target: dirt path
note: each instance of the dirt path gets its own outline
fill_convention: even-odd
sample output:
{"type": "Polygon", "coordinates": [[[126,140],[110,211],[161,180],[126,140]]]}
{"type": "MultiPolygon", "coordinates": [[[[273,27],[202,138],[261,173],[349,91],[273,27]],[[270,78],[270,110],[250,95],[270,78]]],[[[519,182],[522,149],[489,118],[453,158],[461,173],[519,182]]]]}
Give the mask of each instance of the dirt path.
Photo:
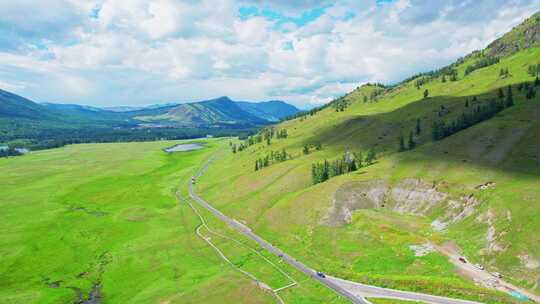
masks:
{"type": "Polygon", "coordinates": [[[468,262],[464,263],[458,259],[462,256],[460,248],[450,242],[448,242],[442,245],[433,245],[439,252],[447,256],[452,264],[454,264],[458,270],[460,274],[488,288],[494,289],[508,293],[516,291],[526,296],[531,300],[537,303],[540,303],[540,297],[527,290],[520,288],[497,277],[493,274],[474,265],[468,262]]]}

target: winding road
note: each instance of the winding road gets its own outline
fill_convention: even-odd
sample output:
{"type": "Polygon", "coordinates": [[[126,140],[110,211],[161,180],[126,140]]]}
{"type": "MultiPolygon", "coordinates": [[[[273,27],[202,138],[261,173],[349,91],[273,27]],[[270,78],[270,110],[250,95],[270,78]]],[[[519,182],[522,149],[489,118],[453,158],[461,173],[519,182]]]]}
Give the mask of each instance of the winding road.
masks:
{"type": "Polygon", "coordinates": [[[202,167],[189,183],[188,188],[190,197],[203,207],[242,234],[258,243],[261,247],[274,254],[280,257],[293,267],[321,283],[352,302],[356,304],[370,304],[365,298],[369,297],[376,298],[386,298],[419,301],[427,303],[440,304],[480,304],[477,302],[449,298],[419,293],[409,292],[384,288],[358,283],[337,278],[330,276],[319,276],[316,271],[308,267],[302,263],[271,244],[256,234],[248,227],[234,219],[227,216],[212,206],[198,195],[194,191],[194,182],[204,173],[215,158],[215,155],[202,167]]]}

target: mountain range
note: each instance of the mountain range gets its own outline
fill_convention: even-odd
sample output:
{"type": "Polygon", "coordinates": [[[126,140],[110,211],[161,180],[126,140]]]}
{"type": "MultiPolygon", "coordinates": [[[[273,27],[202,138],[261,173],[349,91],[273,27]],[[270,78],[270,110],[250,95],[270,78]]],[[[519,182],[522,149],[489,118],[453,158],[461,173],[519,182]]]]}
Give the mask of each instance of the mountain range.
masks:
{"type": "Polygon", "coordinates": [[[90,133],[92,138],[99,138],[99,133],[104,132],[111,135],[108,140],[116,141],[117,137],[123,140],[145,140],[155,138],[176,138],[200,136],[211,134],[221,135],[223,131],[231,135],[238,135],[244,131],[274,123],[300,112],[297,108],[282,101],[253,102],[239,101],[233,101],[228,96],[199,102],[176,104],[154,105],[146,107],[124,107],[102,108],[73,104],[37,103],[15,94],[0,89],[0,142],[8,143],[16,140],[19,145],[26,146],[28,141],[34,142],[38,139],[47,141],[53,139],[73,140],[86,142],[90,133]],[[145,134],[142,138],[135,133],[145,134]],[[66,132],[77,134],[67,136],[66,132]],[[155,133],[154,137],[147,135],[155,133]]]}

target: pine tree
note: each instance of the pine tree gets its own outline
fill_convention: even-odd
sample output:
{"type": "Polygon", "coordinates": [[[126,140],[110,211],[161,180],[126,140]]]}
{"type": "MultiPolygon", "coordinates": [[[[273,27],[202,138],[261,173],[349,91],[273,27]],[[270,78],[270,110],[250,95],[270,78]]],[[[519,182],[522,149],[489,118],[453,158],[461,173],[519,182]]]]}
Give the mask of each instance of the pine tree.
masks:
{"type": "Polygon", "coordinates": [[[528,89],[527,94],[526,92],[526,97],[527,99],[531,99],[535,97],[536,95],[536,93],[534,87],[530,86],[528,89]]]}
{"type": "Polygon", "coordinates": [[[498,97],[501,99],[503,99],[505,96],[503,91],[502,88],[499,88],[498,91],[498,97]]]}
{"type": "Polygon", "coordinates": [[[416,144],[414,141],[413,134],[412,130],[409,135],[409,139],[408,144],[409,149],[411,150],[415,148],[416,144]]]}
{"type": "Polygon", "coordinates": [[[504,69],[501,68],[499,74],[500,77],[503,77],[504,75],[504,69]]]}
{"type": "Polygon", "coordinates": [[[506,107],[510,107],[514,105],[513,98],[513,96],[512,95],[508,95],[506,99],[506,107]]]}
{"type": "Polygon", "coordinates": [[[355,153],[355,157],[357,166],[359,168],[363,167],[363,157],[362,152],[357,152],[359,153],[355,153]]]}
{"type": "Polygon", "coordinates": [[[406,150],[405,145],[404,139],[403,135],[400,135],[399,140],[399,145],[398,152],[402,152],[406,150]]]}
{"type": "Polygon", "coordinates": [[[373,163],[376,159],[376,154],[374,149],[372,147],[368,152],[365,160],[368,165],[374,164],[373,163]]]}
{"type": "Polygon", "coordinates": [[[232,152],[235,153],[237,152],[237,147],[235,143],[232,147],[232,152]]]}
{"type": "Polygon", "coordinates": [[[536,87],[540,86],[540,78],[538,77],[537,76],[534,83],[536,87]]]}
{"type": "Polygon", "coordinates": [[[303,152],[305,155],[309,154],[310,150],[309,152],[309,147],[306,143],[303,148],[303,152]]]}
{"type": "Polygon", "coordinates": [[[419,117],[416,121],[416,134],[418,137],[421,133],[421,123],[419,117]]]}
{"type": "Polygon", "coordinates": [[[364,95],[363,97],[363,101],[365,104],[368,100],[368,97],[364,95]]]}
{"type": "Polygon", "coordinates": [[[465,107],[468,108],[469,106],[469,101],[467,97],[465,104],[465,107]]]}
{"type": "Polygon", "coordinates": [[[444,74],[442,77],[442,83],[446,83],[446,77],[444,74]]]}
{"type": "Polygon", "coordinates": [[[423,94],[424,98],[424,99],[428,98],[429,94],[429,91],[426,89],[423,94]]]}

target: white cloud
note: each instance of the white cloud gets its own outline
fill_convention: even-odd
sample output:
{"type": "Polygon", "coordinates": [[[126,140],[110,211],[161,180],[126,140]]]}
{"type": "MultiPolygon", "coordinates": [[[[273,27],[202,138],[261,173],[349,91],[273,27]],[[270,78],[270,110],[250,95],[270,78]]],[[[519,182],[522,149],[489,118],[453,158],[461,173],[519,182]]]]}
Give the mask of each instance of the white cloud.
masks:
{"type": "Polygon", "coordinates": [[[478,2],[452,0],[445,3],[421,0],[400,0],[378,7],[374,1],[340,1],[335,3],[314,1],[270,1],[265,6],[281,13],[282,17],[256,16],[240,19],[239,8],[243,5],[262,5],[260,1],[122,0],[55,0],[47,1],[55,10],[45,10],[46,14],[24,13],[24,7],[32,12],[43,9],[44,2],[36,0],[20,0],[21,7],[5,2],[0,3],[0,32],[19,39],[0,38],[0,86],[40,101],[78,102],[89,104],[148,104],[163,101],[186,101],[225,95],[240,99],[284,99],[299,104],[320,103],[347,92],[358,84],[369,81],[394,82],[412,74],[444,65],[471,51],[482,47],[540,8],[540,0],[478,2]],[[325,7],[321,16],[300,24],[290,21],[310,9],[325,7]],[[486,19],[479,13],[489,7],[495,12],[486,19]],[[99,11],[97,19],[89,17],[97,7],[99,11]],[[30,26],[39,27],[41,31],[28,31],[30,26]]]}

